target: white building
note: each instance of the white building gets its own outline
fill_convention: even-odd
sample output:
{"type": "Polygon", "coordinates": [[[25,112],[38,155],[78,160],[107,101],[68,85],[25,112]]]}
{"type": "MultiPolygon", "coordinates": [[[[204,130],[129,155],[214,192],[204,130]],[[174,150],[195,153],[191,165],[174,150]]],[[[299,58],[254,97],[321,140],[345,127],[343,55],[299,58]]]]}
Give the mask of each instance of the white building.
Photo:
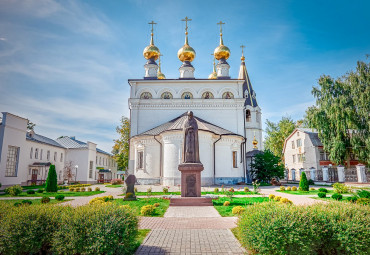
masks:
{"type": "Polygon", "coordinates": [[[28,120],[4,111],[2,121],[0,125],[0,182],[4,186],[17,185],[29,185],[33,183],[39,184],[45,182],[50,164],[54,164],[56,168],[59,183],[63,183],[67,178],[67,172],[70,173],[70,181],[77,181],[81,183],[95,183],[100,180],[105,181],[115,178],[117,170],[117,166],[111,155],[97,148],[95,143],[89,142],[85,143],[77,140],[73,137],[62,137],[55,140],[46,137],[31,131],[27,131],[27,126],[28,120]]]}
{"type": "Polygon", "coordinates": [[[156,61],[160,54],[159,49],[154,45],[152,33],[151,44],[144,49],[144,57],[148,60],[145,66],[145,79],[132,79],[128,81],[131,88],[129,102],[131,130],[129,172],[135,174],[140,184],[151,184],[176,185],[181,183],[178,167],[181,160],[183,137],[182,129],[186,111],[193,111],[194,117],[198,123],[199,133],[200,159],[204,167],[202,174],[202,185],[219,184],[233,184],[246,181],[246,171],[245,156],[246,152],[253,150],[252,139],[258,140],[261,149],[262,135],[261,110],[257,103],[256,95],[251,85],[245,64],[243,55],[238,79],[232,79],[229,75],[229,65],[226,61],[230,55],[230,51],[223,43],[221,33],[220,44],[214,51],[215,57],[219,62],[208,79],[194,79],[194,68],[191,63],[195,56],[195,51],[189,45],[186,31],[185,45],[178,51],[178,58],[183,62],[179,70],[181,76],[177,79],[166,79],[156,61]]]}

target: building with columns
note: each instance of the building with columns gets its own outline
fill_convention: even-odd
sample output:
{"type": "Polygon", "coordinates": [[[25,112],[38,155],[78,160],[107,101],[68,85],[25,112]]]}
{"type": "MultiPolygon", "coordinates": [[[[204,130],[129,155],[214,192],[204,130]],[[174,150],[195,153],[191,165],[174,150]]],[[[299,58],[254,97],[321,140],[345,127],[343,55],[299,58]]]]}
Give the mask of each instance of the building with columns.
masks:
{"type": "Polygon", "coordinates": [[[224,45],[222,30],[220,32],[220,44],[214,51],[214,57],[219,63],[213,65],[213,71],[207,79],[195,77],[192,62],[196,56],[196,51],[189,45],[188,28],[186,24],[184,45],[179,49],[177,55],[181,63],[179,69],[179,77],[168,80],[161,71],[160,64],[155,62],[160,59],[160,52],[154,43],[152,31],[150,44],[144,50],[143,55],[147,61],[144,66],[145,72],[144,78],[129,80],[130,90],[129,107],[130,111],[131,129],[129,164],[128,172],[135,175],[140,184],[150,184],[177,185],[181,183],[178,166],[181,161],[183,137],[182,129],[187,111],[193,111],[194,117],[198,124],[199,132],[200,160],[204,166],[202,174],[202,185],[223,184],[233,184],[246,181],[246,163],[245,156],[247,152],[252,151],[254,146],[258,149],[262,149],[262,133],[261,110],[257,103],[256,94],[252,87],[246,67],[244,54],[242,53],[239,75],[236,79],[229,76],[230,66],[227,61],[230,55],[230,49],[224,45]]]}

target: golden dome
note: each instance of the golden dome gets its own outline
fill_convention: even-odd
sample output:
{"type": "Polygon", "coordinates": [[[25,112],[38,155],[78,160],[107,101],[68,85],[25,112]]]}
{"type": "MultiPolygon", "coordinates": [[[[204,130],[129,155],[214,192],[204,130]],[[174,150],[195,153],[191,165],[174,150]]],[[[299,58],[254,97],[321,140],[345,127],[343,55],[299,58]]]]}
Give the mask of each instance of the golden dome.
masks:
{"type": "Polygon", "coordinates": [[[208,77],[208,79],[217,79],[217,74],[215,71],[211,73],[208,77]]]}
{"type": "Polygon", "coordinates": [[[255,137],[254,135],[254,138],[252,142],[254,150],[255,149],[259,148],[257,146],[258,142],[255,137]]]}
{"type": "Polygon", "coordinates": [[[159,72],[158,71],[157,78],[158,79],[166,79],[165,75],[163,73],[159,72]]]}
{"type": "Polygon", "coordinates": [[[180,61],[185,62],[183,61],[188,61],[192,62],[196,56],[196,53],[194,49],[190,46],[189,46],[188,42],[187,31],[186,34],[185,43],[183,47],[179,49],[178,53],[178,57],[180,61]]]}
{"type": "Polygon", "coordinates": [[[222,36],[222,34],[221,33],[220,44],[214,51],[214,55],[217,60],[224,58],[225,60],[229,58],[230,54],[230,50],[227,46],[223,45],[222,36]]]}
{"type": "Polygon", "coordinates": [[[150,45],[149,45],[144,49],[143,54],[144,58],[148,60],[151,59],[157,60],[159,58],[160,52],[158,48],[154,45],[153,38],[153,32],[151,35],[151,40],[150,45]]]}

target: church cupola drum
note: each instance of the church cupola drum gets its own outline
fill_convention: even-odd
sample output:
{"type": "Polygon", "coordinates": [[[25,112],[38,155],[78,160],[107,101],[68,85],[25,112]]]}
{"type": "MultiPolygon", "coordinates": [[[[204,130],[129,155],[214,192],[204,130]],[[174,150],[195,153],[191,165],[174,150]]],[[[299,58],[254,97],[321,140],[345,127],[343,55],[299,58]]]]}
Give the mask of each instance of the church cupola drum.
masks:
{"type": "Polygon", "coordinates": [[[194,49],[190,46],[189,47],[188,38],[188,21],[192,20],[187,17],[181,21],[185,21],[185,42],[184,46],[180,48],[178,52],[178,56],[179,60],[183,62],[183,63],[179,69],[180,73],[180,79],[194,79],[194,70],[195,70],[191,63],[194,59],[196,57],[196,53],[194,49]]]}
{"type": "Polygon", "coordinates": [[[230,67],[226,60],[230,57],[230,49],[226,46],[224,45],[222,35],[223,37],[222,29],[222,25],[226,24],[221,21],[217,24],[220,25],[220,44],[214,51],[214,56],[219,62],[217,65],[217,78],[220,79],[230,79],[229,72],[230,67]]]}
{"type": "Polygon", "coordinates": [[[154,24],[158,24],[153,21],[148,24],[151,24],[152,28],[151,29],[151,36],[150,45],[149,45],[144,49],[143,54],[144,58],[148,60],[146,64],[144,65],[145,71],[145,79],[157,79],[158,66],[156,62],[155,62],[160,56],[160,52],[158,48],[154,45],[154,38],[153,40],[154,32],[154,24]]]}

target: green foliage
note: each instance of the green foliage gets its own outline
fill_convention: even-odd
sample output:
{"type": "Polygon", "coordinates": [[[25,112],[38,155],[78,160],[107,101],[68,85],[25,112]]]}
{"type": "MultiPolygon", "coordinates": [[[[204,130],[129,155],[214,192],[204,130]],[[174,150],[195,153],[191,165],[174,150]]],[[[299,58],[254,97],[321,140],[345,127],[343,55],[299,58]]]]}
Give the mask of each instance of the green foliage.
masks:
{"type": "Polygon", "coordinates": [[[293,120],[289,117],[283,117],[278,123],[274,123],[268,120],[266,120],[266,130],[267,135],[265,139],[265,148],[269,150],[276,156],[280,158],[281,162],[283,162],[283,148],[285,140],[294,130],[297,127],[293,120]]]}
{"type": "Polygon", "coordinates": [[[27,190],[27,192],[25,193],[30,194],[35,194],[35,191],[33,190],[27,190]]]}
{"type": "Polygon", "coordinates": [[[97,187],[96,186],[95,191],[100,191],[100,189],[101,188],[97,187]]]}
{"type": "Polygon", "coordinates": [[[358,198],[356,202],[357,204],[366,205],[370,205],[370,199],[368,198],[358,198]]]}
{"type": "Polygon", "coordinates": [[[303,171],[301,175],[300,181],[299,184],[299,190],[302,191],[309,191],[309,186],[305,172],[303,171]]]}
{"type": "Polygon", "coordinates": [[[15,201],[14,206],[18,207],[22,205],[22,203],[20,202],[16,202],[15,201]]]}
{"type": "Polygon", "coordinates": [[[163,187],[163,193],[166,194],[168,193],[168,187],[163,187]]]}
{"type": "Polygon", "coordinates": [[[129,192],[125,194],[125,198],[133,198],[134,196],[134,194],[129,192]]]}
{"type": "Polygon", "coordinates": [[[244,192],[250,192],[249,188],[248,187],[244,187],[244,192]]]}
{"type": "Polygon", "coordinates": [[[56,198],[55,199],[59,201],[63,201],[65,197],[64,195],[58,195],[54,197],[56,198]]]}
{"type": "Polygon", "coordinates": [[[270,150],[266,150],[262,153],[260,153],[256,155],[252,163],[251,164],[251,170],[250,170],[252,178],[257,180],[266,182],[270,182],[272,178],[283,178],[284,176],[284,168],[283,164],[280,163],[281,159],[277,156],[275,156],[270,150]]]}
{"type": "Polygon", "coordinates": [[[318,190],[319,192],[323,192],[328,193],[328,190],[325,188],[319,188],[318,190]]]}
{"type": "Polygon", "coordinates": [[[155,208],[157,208],[153,205],[146,205],[142,207],[141,210],[141,215],[146,216],[152,216],[155,212],[155,208]]]}
{"type": "Polygon", "coordinates": [[[367,254],[370,246],[370,233],[368,229],[370,222],[370,211],[367,207],[360,205],[345,203],[334,202],[325,204],[317,204],[305,207],[292,205],[288,206],[277,203],[270,202],[266,203],[256,204],[246,207],[246,212],[242,214],[238,222],[238,235],[243,246],[254,254],[298,254],[302,255],[315,254],[367,254]]]}
{"type": "Polygon", "coordinates": [[[30,200],[22,200],[22,202],[21,203],[25,205],[31,205],[32,203],[32,201],[30,200]]]}
{"type": "Polygon", "coordinates": [[[41,203],[49,203],[50,202],[50,198],[46,196],[44,196],[43,198],[42,196],[41,203]]]}
{"type": "Polygon", "coordinates": [[[326,196],[326,192],[319,192],[318,195],[318,197],[323,198],[327,197],[326,196]]]}
{"type": "Polygon", "coordinates": [[[314,185],[315,184],[313,180],[311,179],[309,179],[308,182],[309,185],[314,185]]]}
{"type": "Polygon", "coordinates": [[[16,185],[9,187],[5,189],[5,193],[10,195],[11,196],[17,196],[22,193],[22,189],[20,185],[16,185]]]}
{"type": "Polygon", "coordinates": [[[116,199],[111,202],[120,205],[126,205],[130,207],[135,215],[141,215],[141,208],[146,205],[159,203],[159,205],[160,206],[156,207],[154,214],[150,216],[153,217],[163,217],[164,214],[169,206],[170,201],[168,199],[158,198],[137,198],[137,200],[126,201],[122,199],[116,199]]]}
{"type": "Polygon", "coordinates": [[[335,183],[334,185],[333,183],[334,192],[337,193],[342,194],[347,193],[351,191],[350,187],[345,185],[346,184],[339,183],[335,183]]]}
{"type": "Polygon", "coordinates": [[[246,209],[244,207],[240,206],[236,206],[232,209],[232,213],[237,215],[241,215],[244,211],[245,212],[246,209]]]}
{"type": "Polygon", "coordinates": [[[280,186],[280,191],[285,191],[285,187],[284,186],[280,186]]]}
{"type": "Polygon", "coordinates": [[[353,196],[349,197],[347,197],[346,200],[350,202],[354,203],[359,199],[357,197],[353,196]]]}
{"type": "Polygon", "coordinates": [[[114,140],[114,145],[112,151],[113,157],[117,163],[117,168],[122,171],[127,169],[128,165],[129,155],[129,150],[130,128],[130,120],[126,117],[122,116],[120,126],[116,126],[116,131],[119,135],[118,139],[114,140]]]}
{"type": "Polygon", "coordinates": [[[362,161],[370,165],[370,123],[369,119],[370,105],[369,101],[370,95],[370,64],[358,60],[356,71],[352,71],[340,78],[335,79],[326,75],[321,76],[318,82],[319,87],[313,87],[312,93],[316,99],[316,105],[307,109],[305,118],[306,118],[308,126],[317,130],[325,151],[329,152],[329,159],[338,165],[346,161],[352,153],[362,161]]]}
{"type": "Polygon", "coordinates": [[[341,194],[335,193],[330,197],[333,199],[338,200],[338,201],[343,199],[343,196],[341,194]]]}
{"type": "Polygon", "coordinates": [[[219,193],[219,188],[214,188],[214,193],[219,193]]]}
{"type": "Polygon", "coordinates": [[[46,192],[56,192],[58,191],[57,178],[57,174],[55,169],[55,165],[50,165],[47,178],[46,181],[45,188],[46,192]]]}
{"type": "Polygon", "coordinates": [[[293,191],[297,191],[297,187],[295,186],[294,186],[290,189],[293,191]]]}
{"type": "Polygon", "coordinates": [[[230,205],[230,201],[225,201],[223,204],[223,206],[229,206],[230,205]]]}
{"type": "Polygon", "coordinates": [[[43,193],[44,191],[44,189],[39,189],[38,188],[37,193],[43,193]]]}
{"type": "Polygon", "coordinates": [[[212,201],[215,209],[217,210],[222,217],[231,217],[236,216],[232,213],[232,209],[237,206],[242,206],[240,207],[246,208],[255,203],[259,203],[266,202],[270,199],[266,197],[235,197],[232,202],[228,201],[228,198],[224,197],[220,197],[219,199],[215,199],[212,201]]]}
{"type": "Polygon", "coordinates": [[[370,192],[366,190],[357,190],[357,196],[359,196],[361,198],[370,198],[370,192]]]}

